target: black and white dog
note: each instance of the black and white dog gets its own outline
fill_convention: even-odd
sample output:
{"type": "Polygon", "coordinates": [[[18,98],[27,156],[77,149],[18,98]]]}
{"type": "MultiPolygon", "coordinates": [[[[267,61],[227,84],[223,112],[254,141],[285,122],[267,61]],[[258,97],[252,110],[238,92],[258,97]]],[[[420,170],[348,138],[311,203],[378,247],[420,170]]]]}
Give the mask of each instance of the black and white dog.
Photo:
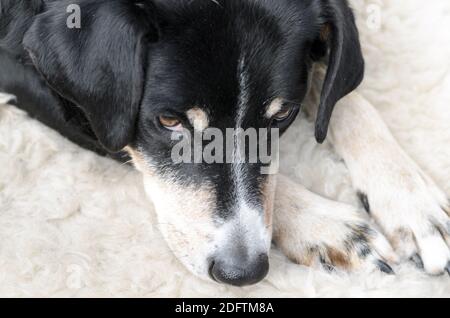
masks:
{"type": "Polygon", "coordinates": [[[313,266],[320,263],[349,270],[356,270],[373,266],[392,273],[390,265],[402,260],[420,256],[426,273],[436,275],[450,270],[450,209],[447,197],[426,174],[402,151],[373,107],[354,91],[363,79],[364,63],[353,14],[346,0],[0,0],[0,91],[16,95],[18,106],[39,120],[85,148],[120,159],[123,152],[127,153],[138,170],[143,173],[146,190],[154,202],[162,232],[170,247],[184,265],[195,274],[223,283],[240,286],[257,283],[267,275],[269,264],[268,255],[272,241],[295,262],[313,266]],[[316,119],[316,141],[323,142],[330,127],[330,139],[348,167],[357,193],[383,234],[374,229],[355,208],[319,197],[285,177],[261,174],[262,162],[246,163],[176,163],[172,161],[173,134],[182,131],[201,132],[211,128],[224,132],[228,129],[277,128],[284,133],[297,117],[301,104],[316,119]],[[73,27],[68,25],[69,7],[80,13],[81,25],[73,27]],[[314,93],[317,80],[321,82],[321,93],[316,104],[306,102],[314,93]],[[321,65],[327,70],[317,77],[313,67],[321,65]]]}

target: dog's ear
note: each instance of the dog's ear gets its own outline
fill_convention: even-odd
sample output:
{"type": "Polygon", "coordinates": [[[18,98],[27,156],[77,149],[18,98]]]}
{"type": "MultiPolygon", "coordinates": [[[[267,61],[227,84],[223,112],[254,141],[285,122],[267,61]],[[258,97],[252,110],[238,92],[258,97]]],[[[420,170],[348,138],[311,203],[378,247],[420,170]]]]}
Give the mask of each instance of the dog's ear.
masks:
{"type": "Polygon", "coordinates": [[[23,43],[37,69],[55,91],[81,108],[86,115],[97,137],[104,147],[110,151],[116,152],[121,150],[132,141],[144,85],[144,64],[149,41],[157,41],[158,35],[155,8],[149,1],[120,0],[116,1],[96,0],[71,0],[51,3],[45,12],[37,16],[31,27],[25,35],[23,43]]]}
{"type": "Polygon", "coordinates": [[[320,103],[316,121],[315,133],[317,141],[321,144],[326,138],[329,124],[335,104],[343,97],[358,87],[362,80],[364,75],[364,61],[359,40],[359,36],[353,13],[346,0],[320,0],[321,20],[321,24],[320,41],[327,42],[329,49],[329,55],[328,68],[322,90],[320,103]]]}

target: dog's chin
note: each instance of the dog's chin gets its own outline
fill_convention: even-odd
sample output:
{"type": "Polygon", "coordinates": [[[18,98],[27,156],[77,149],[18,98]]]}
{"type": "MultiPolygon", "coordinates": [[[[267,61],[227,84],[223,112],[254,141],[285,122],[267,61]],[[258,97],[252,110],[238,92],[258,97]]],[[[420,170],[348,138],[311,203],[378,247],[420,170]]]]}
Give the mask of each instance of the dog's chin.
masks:
{"type": "Polygon", "coordinates": [[[203,280],[208,281],[212,281],[211,277],[209,274],[209,268],[208,253],[206,250],[202,251],[200,246],[187,246],[180,242],[180,236],[173,235],[174,230],[169,226],[164,225],[160,225],[159,228],[169,248],[176,258],[182,264],[185,269],[195,276],[203,280]]]}
{"type": "Polygon", "coordinates": [[[176,182],[158,177],[157,174],[144,174],[144,184],[147,197],[153,202],[156,212],[158,223],[158,227],[165,241],[178,260],[183,264],[186,269],[194,275],[204,280],[212,281],[209,275],[209,268],[210,258],[214,251],[214,238],[217,228],[213,221],[212,211],[214,211],[214,191],[206,186],[198,187],[179,186],[176,182]]]}

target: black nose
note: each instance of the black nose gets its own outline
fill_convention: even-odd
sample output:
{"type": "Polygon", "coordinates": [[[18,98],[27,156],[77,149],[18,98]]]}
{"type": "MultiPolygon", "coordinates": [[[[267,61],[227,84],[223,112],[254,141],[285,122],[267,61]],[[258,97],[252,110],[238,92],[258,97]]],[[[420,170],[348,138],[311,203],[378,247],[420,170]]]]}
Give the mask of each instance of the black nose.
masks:
{"type": "Polygon", "coordinates": [[[215,258],[212,262],[210,268],[210,276],[218,282],[239,287],[256,284],[266,277],[269,270],[269,260],[267,254],[260,254],[253,258],[246,257],[244,258],[232,258],[224,256],[215,258]]]}

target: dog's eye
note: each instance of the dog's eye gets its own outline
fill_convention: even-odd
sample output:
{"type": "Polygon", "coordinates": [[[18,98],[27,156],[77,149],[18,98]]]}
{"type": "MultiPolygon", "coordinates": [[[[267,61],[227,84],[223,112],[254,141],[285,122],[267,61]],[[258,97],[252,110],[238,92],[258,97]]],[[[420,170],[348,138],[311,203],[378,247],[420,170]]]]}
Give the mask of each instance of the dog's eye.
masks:
{"type": "Polygon", "coordinates": [[[178,118],[169,116],[159,116],[159,120],[161,125],[165,128],[174,131],[178,131],[182,129],[182,124],[180,120],[178,118]]]}
{"type": "Polygon", "coordinates": [[[276,121],[280,122],[286,120],[291,117],[291,116],[293,113],[295,108],[291,106],[286,106],[288,107],[285,107],[280,111],[274,115],[273,119],[276,121]]]}

